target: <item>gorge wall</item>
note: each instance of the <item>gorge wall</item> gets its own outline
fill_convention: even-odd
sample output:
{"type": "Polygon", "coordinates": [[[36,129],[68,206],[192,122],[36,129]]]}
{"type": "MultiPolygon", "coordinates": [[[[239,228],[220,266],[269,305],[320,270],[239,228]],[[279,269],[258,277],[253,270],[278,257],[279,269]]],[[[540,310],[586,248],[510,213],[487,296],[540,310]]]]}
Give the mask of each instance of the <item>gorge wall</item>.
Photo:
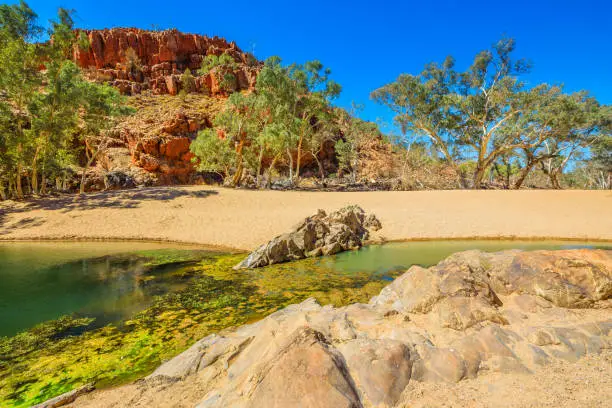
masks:
{"type": "Polygon", "coordinates": [[[77,35],[85,35],[89,43],[87,48],[74,47],[73,59],[91,81],[107,83],[116,88],[123,94],[133,96],[129,103],[136,108],[136,113],[122,120],[111,135],[113,142],[98,161],[97,166],[88,173],[87,190],[133,187],[139,185],[191,184],[198,181],[189,146],[200,129],[210,127],[215,116],[222,107],[226,93],[253,89],[260,64],[253,56],[242,51],[237,45],[222,38],[183,33],[176,30],[148,31],[135,28],[114,28],[101,30],[79,30],[77,35]],[[200,75],[198,72],[206,55],[229,55],[236,63],[234,74],[235,80],[231,87],[222,90],[216,75],[211,72],[200,75]],[[185,100],[174,98],[183,88],[181,77],[188,68],[194,77],[195,86],[194,93],[185,100]]]}
{"type": "MultiPolygon", "coordinates": [[[[113,141],[95,167],[88,174],[86,188],[91,191],[113,188],[126,188],[142,185],[190,184],[209,181],[217,176],[199,174],[195,168],[189,148],[199,130],[212,127],[215,116],[223,109],[224,102],[229,93],[254,89],[257,75],[262,65],[254,56],[241,50],[237,45],[222,38],[183,33],[176,30],[148,31],[135,28],[115,28],[100,30],[79,30],[78,35],[86,35],[89,44],[87,48],[74,47],[72,58],[90,80],[109,84],[130,97],[130,104],[136,108],[135,114],[122,119],[112,134],[113,141]],[[206,55],[228,55],[235,61],[234,80],[221,86],[218,75],[213,71],[202,74],[197,73],[206,55]],[[188,68],[194,77],[195,87],[190,94],[182,98],[175,97],[184,88],[181,77],[188,68]]],[[[380,136],[369,144],[362,163],[364,174],[376,173],[389,166],[389,149],[380,136]]],[[[334,142],[330,140],[318,154],[318,160],[327,173],[338,171],[334,142]]],[[[317,177],[320,172],[314,157],[304,152],[301,158],[303,177],[317,177]]],[[[338,130],[337,138],[342,138],[342,131],[338,130]]],[[[282,168],[284,164],[278,162],[277,167],[282,168]]],[[[295,152],[294,163],[298,159],[295,152]]]]}
{"type": "Polygon", "coordinates": [[[181,88],[180,76],[188,67],[196,78],[196,91],[201,92],[209,92],[214,95],[222,92],[214,76],[210,74],[198,76],[196,73],[205,57],[209,55],[229,54],[237,63],[238,67],[234,73],[236,78],[236,90],[249,89],[254,86],[259,64],[253,56],[244,52],[233,42],[229,42],[222,38],[183,33],[176,30],[156,31],[149,31],[133,28],[115,28],[100,30],[79,30],[79,34],[83,34],[88,38],[90,46],[85,49],[75,47],[73,58],[79,66],[89,71],[95,78],[109,82],[125,94],[137,94],[148,89],[157,94],[177,94],[181,88]]]}

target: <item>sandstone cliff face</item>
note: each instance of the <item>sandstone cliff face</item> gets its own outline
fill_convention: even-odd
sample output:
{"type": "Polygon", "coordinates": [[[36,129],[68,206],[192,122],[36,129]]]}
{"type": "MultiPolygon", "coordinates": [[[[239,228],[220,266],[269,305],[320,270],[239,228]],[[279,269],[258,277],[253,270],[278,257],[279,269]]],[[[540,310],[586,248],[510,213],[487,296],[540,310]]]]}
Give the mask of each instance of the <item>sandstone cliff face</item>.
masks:
{"type": "MultiPolygon", "coordinates": [[[[237,90],[248,89],[254,86],[259,64],[253,57],[239,49],[234,42],[228,42],[222,38],[183,33],[176,30],[169,30],[158,32],[141,30],[134,28],[116,28],[101,30],[82,30],[89,40],[90,48],[83,50],[75,47],[73,58],[80,67],[87,69],[98,79],[109,82],[126,94],[137,94],[148,88],[158,94],[177,94],[182,87],[180,76],[188,67],[194,75],[200,67],[202,60],[208,55],[229,54],[239,65],[235,73],[237,90]],[[131,66],[128,60],[132,59],[137,56],[138,67],[131,66]]],[[[213,75],[196,76],[196,91],[219,95],[221,90],[213,75]]]]}
{"type": "MultiPolygon", "coordinates": [[[[88,191],[115,188],[128,188],[143,185],[191,184],[214,176],[197,174],[189,147],[199,130],[211,127],[215,115],[219,112],[228,93],[253,89],[261,64],[251,55],[240,50],[234,42],[229,42],[222,38],[183,33],[176,30],[148,31],[132,28],[116,28],[101,30],[80,30],[87,36],[90,46],[86,49],[74,48],[73,58],[91,80],[107,83],[119,89],[121,93],[133,96],[129,102],[137,108],[135,115],[121,120],[113,145],[90,173],[86,183],[88,191]],[[235,81],[228,87],[222,88],[214,71],[203,75],[197,73],[205,56],[227,54],[238,64],[234,73],[235,81]],[[180,78],[187,68],[194,74],[195,90],[185,98],[171,98],[184,88],[180,78]]],[[[362,150],[361,177],[370,181],[389,176],[392,170],[392,153],[388,145],[381,143],[383,135],[378,135],[362,150]]],[[[325,143],[316,160],[309,153],[303,152],[301,159],[301,177],[316,178],[323,173],[330,174],[339,171],[334,145],[336,140],[344,137],[339,123],[336,138],[325,143]]],[[[273,157],[263,157],[264,166],[269,165],[273,157]]],[[[277,168],[282,168],[288,163],[277,163],[277,168]]],[[[294,152],[293,163],[297,162],[297,152],[294,152]]],[[[249,179],[245,178],[243,185],[249,185],[249,179]]]]}
{"type": "Polygon", "coordinates": [[[211,127],[213,119],[223,105],[225,99],[190,93],[184,100],[170,95],[159,95],[155,96],[137,95],[130,98],[130,102],[136,109],[135,114],[124,118],[114,130],[112,147],[103,152],[86,183],[88,190],[97,190],[141,186],[187,184],[195,184],[213,180],[205,180],[202,175],[197,173],[192,159],[193,155],[190,151],[190,145],[199,130],[211,127]]]}

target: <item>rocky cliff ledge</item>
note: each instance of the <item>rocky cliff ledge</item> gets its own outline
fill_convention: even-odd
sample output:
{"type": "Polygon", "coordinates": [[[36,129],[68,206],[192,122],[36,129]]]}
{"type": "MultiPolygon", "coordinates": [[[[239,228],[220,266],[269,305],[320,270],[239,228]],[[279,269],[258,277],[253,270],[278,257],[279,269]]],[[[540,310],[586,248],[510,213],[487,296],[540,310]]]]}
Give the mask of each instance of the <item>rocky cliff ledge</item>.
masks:
{"type": "MultiPolygon", "coordinates": [[[[222,38],[183,33],[177,30],[155,31],[147,31],[134,28],[114,28],[102,30],[80,30],[89,39],[90,47],[86,49],[75,48],[73,58],[80,67],[90,70],[92,76],[110,83],[126,94],[137,94],[144,90],[149,89],[158,94],[177,94],[182,87],[180,76],[188,67],[194,74],[200,67],[203,59],[208,55],[228,54],[237,62],[238,68],[235,73],[236,81],[236,90],[248,89],[254,86],[259,64],[253,56],[240,50],[234,42],[229,42],[222,38]]],[[[213,74],[195,76],[196,90],[214,95],[222,92],[213,74]]]]}
{"type": "Polygon", "coordinates": [[[147,378],[130,385],[81,397],[74,402],[78,407],[98,406],[273,407],[380,407],[403,406],[410,382],[454,383],[488,373],[500,374],[529,373],[549,363],[574,362],[586,355],[597,354],[611,346],[612,251],[595,250],[528,251],[506,251],[493,254],[471,251],[455,254],[431,268],[413,267],[387,287],[367,304],[356,304],[340,308],[321,306],[311,299],[278,311],[259,322],[202,339],[189,349],[161,366],[147,378]]]}

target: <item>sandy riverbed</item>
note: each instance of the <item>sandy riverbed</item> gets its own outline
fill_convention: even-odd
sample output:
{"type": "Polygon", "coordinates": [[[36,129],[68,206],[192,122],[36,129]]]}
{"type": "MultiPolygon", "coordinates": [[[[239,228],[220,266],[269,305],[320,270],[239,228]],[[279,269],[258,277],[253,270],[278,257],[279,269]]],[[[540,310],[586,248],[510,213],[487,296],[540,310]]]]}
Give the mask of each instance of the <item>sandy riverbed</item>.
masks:
{"type": "Polygon", "coordinates": [[[606,191],[430,191],[408,192],[302,192],[252,191],[197,186],[152,188],[89,194],[83,198],[68,196],[28,202],[0,202],[0,239],[142,239],[186,242],[249,250],[283,232],[318,209],[333,210],[348,204],[358,204],[377,215],[383,223],[383,236],[390,240],[441,238],[498,238],[502,237],[591,239],[612,240],[612,192],[606,191]]]}

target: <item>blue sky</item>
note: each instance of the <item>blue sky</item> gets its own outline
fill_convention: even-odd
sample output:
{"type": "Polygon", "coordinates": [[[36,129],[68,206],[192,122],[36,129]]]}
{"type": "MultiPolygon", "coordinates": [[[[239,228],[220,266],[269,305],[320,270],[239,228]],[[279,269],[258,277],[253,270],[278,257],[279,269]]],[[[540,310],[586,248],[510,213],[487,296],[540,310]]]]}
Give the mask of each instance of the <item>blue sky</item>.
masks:
{"type": "Polygon", "coordinates": [[[308,1],[304,2],[260,1],[118,1],[30,0],[29,4],[39,15],[42,22],[52,18],[59,6],[77,10],[76,23],[81,28],[95,28],[135,26],[141,28],[175,28],[187,32],[222,36],[237,43],[243,50],[253,51],[260,60],[275,54],[288,63],[318,59],[333,70],[332,77],[343,86],[343,94],[337,101],[337,105],[349,107],[352,101],[365,104],[366,108],[361,117],[390,123],[392,116],[388,111],[369,100],[370,91],[393,80],[401,73],[418,73],[428,61],[442,61],[449,53],[456,58],[459,70],[467,67],[477,52],[488,47],[503,35],[517,38],[517,57],[529,58],[534,64],[533,72],[526,78],[533,85],[542,82],[566,85],[566,91],[590,90],[602,103],[612,104],[612,0],[530,0],[516,0],[511,2],[455,0],[433,1],[308,1]]]}

